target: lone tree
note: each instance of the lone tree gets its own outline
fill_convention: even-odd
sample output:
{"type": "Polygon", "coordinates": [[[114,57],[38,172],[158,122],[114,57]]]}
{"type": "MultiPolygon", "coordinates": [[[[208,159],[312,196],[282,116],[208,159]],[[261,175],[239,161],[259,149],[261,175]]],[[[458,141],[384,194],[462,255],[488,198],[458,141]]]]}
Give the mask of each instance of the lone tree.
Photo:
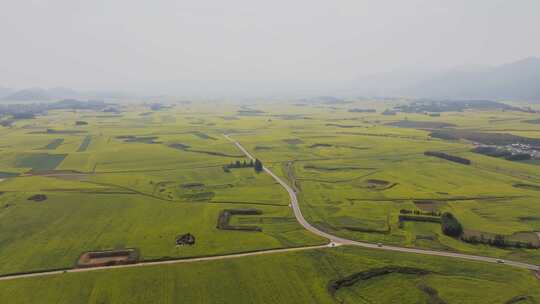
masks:
{"type": "Polygon", "coordinates": [[[442,214],[441,219],[441,224],[442,232],[446,235],[454,237],[458,237],[462,235],[463,233],[463,228],[461,224],[459,222],[451,213],[447,212],[446,212],[442,214]]]}
{"type": "Polygon", "coordinates": [[[261,161],[257,159],[255,161],[254,168],[257,173],[261,172],[263,169],[263,165],[261,161]]]}

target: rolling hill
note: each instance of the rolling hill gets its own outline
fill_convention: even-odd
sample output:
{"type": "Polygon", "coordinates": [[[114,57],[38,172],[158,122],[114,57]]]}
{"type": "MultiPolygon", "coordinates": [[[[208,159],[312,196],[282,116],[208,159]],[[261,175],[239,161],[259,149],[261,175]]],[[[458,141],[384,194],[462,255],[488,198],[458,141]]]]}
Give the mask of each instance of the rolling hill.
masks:
{"type": "Polygon", "coordinates": [[[445,98],[482,98],[505,99],[521,99],[535,101],[540,101],[540,58],[535,58],[531,57],[515,62],[493,67],[481,67],[473,69],[464,69],[445,72],[422,81],[403,89],[402,94],[409,95],[420,97],[445,98]]]}

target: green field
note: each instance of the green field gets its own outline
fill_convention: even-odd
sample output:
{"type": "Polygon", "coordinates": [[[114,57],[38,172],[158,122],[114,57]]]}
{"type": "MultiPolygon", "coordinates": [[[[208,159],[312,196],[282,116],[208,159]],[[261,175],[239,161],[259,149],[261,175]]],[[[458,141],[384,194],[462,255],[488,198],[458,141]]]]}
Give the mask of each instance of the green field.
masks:
{"type": "MultiPolygon", "coordinates": [[[[540,214],[539,201],[540,169],[532,162],[514,162],[470,152],[472,145],[469,141],[447,141],[430,137],[430,131],[407,128],[388,126],[389,122],[402,120],[426,122],[452,122],[455,128],[502,131],[522,136],[526,132],[530,138],[539,138],[539,134],[521,120],[538,114],[525,113],[487,112],[446,113],[437,118],[409,113],[388,117],[376,114],[335,113],[333,116],[312,114],[312,119],[277,122],[273,119],[264,133],[235,136],[276,172],[287,179],[298,189],[305,216],[318,227],[329,232],[352,239],[408,246],[450,250],[501,257],[539,263],[540,257],[538,249],[498,248],[492,246],[468,244],[442,234],[439,224],[423,224],[420,230],[412,224],[399,227],[398,216],[401,209],[453,212],[467,231],[503,235],[511,239],[516,233],[527,233],[535,243],[539,241],[536,232],[540,230],[540,221],[530,214],[540,214]],[[424,151],[440,151],[472,160],[472,164],[468,166],[441,159],[425,156],[424,151]],[[502,118],[508,116],[513,124],[502,118]],[[529,187],[515,187],[522,183],[529,187]]],[[[419,124],[423,129],[426,123],[419,124]]]]}
{"type": "Polygon", "coordinates": [[[53,170],[63,161],[66,156],[65,154],[43,154],[28,154],[17,157],[16,164],[16,168],[30,168],[34,171],[44,171],[53,170]]]}
{"type": "MultiPolygon", "coordinates": [[[[302,213],[309,222],[323,231],[354,240],[475,254],[540,264],[540,239],[540,168],[537,160],[513,161],[471,152],[475,144],[467,138],[444,139],[429,135],[437,129],[483,133],[481,140],[500,133],[540,140],[536,113],[500,110],[444,112],[438,117],[417,113],[380,114],[394,102],[364,100],[335,105],[312,103],[226,103],[174,104],[171,108],[153,111],[145,104],[125,103],[119,115],[92,111],[54,110],[33,119],[18,120],[9,127],[0,127],[0,275],[72,267],[81,253],[94,250],[138,248],[142,261],[215,255],[322,244],[328,241],[305,230],[294,218],[287,192],[267,174],[248,168],[222,168],[232,162],[248,160],[223,134],[231,134],[271,170],[288,181],[297,192],[302,213]],[[463,226],[466,236],[503,237],[509,242],[531,244],[532,248],[472,244],[442,233],[440,223],[398,220],[402,212],[451,212],[463,226]],[[218,217],[223,210],[257,209],[261,214],[230,216],[230,226],[259,226],[262,231],[217,229],[218,217]],[[427,151],[436,151],[471,160],[469,165],[423,154],[427,151]],[[175,246],[176,236],[191,232],[197,240],[194,246],[175,246]],[[374,108],[376,113],[348,112],[355,108],[374,108]],[[27,199],[39,193],[47,197],[42,202],[27,199]],[[77,120],[89,123],[73,129],[77,120]]],[[[389,303],[399,297],[405,304],[438,300],[428,293],[434,287],[439,297],[449,303],[503,303],[517,296],[532,296],[521,303],[540,301],[540,284],[530,272],[504,267],[421,256],[341,248],[251,257],[232,260],[102,271],[0,282],[0,302],[16,298],[19,302],[76,303],[221,302],[307,302],[348,302],[389,303]],[[408,266],[432,271],[424,276],[394,273],[338,290],[333,299],[326,288],[329,282],[352,274],[388,266],[408,266]],[[388,285],[400,287],[388,291],[388,285]]]]}
{"type": "Polygon", "coordinates": [[[90,135],[86,135],[81,143],[81,144],[77,150],[77,152],[83,152],[87,150],[89,145],[90,145],[92,138],[90,135]]]}
{"type": "Polygon", "coordinates": [[[167,303],[328,303],[350,302],[358,303],[429,303],[430,296],[420,288],[427,286],[437,291],[438,297],[444,301],[439,303],[505,303],[515,297],[527,297],[522,303],[536,303],[540,297],[537,279],[527,271],[511,269],[501,265],[491,266],[484,264],[429,257],[419,257],[408,254],[395,254],[350,248],[339,248],[270,255],[264,255],[228,260],[101,271],[82,273],[72,273],[40,278],[30,278],[0,282],[0,301],[7,303],[167,303]],[[351,286],[341,288],[332,295],[327,288],[330,283],[356,273],[379,269],[383,267],[406,267],[422,269],[428,273],[423,275],[392,273],[357,282],[351,286]]]}
{"type": "Polygon", "coordinates": [[[63,143],[64,139],[60,138],[58,138],[53,140],[44,147],[44,149],[53,150],[57,148],[63,143]]]}

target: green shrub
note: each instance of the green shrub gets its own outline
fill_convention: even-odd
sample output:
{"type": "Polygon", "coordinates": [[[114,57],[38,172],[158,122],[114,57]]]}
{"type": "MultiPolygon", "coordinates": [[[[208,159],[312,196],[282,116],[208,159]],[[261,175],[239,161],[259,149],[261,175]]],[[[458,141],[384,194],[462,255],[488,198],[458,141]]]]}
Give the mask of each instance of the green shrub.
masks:
{"type": "Polygon", "coordinates": [[[446,235],[454,237],[458,237],[462,235],[463,231],[463,227],[462,226],[459,222],[451,213],[447,212],[446,212],[442,214],[441,219],[441,226],[442,232],[446,235]]]}

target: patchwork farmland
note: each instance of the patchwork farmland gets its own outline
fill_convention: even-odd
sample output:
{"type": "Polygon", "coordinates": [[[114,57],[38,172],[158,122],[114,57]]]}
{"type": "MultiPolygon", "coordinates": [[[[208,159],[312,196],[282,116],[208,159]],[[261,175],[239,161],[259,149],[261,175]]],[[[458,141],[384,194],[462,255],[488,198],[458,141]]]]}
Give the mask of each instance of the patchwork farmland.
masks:
{"type": "Polygon", "coordinates": [[[212,102],[190,105],[175,102],[156,110],[145,104],[120,104],[114,116],[97,110],[54,110],[30,119],[20,119],[0,130],[0,302],[23,303],[40,301],[60,303],[129,301],[133,303],[164,302],[200,302],[203,289],[213,301],[230,298],[242,302],[256,296],[258,302],[352,302],[362,299],[375,303],[387,303],[399,296],[403,303],[425,302],[436,303],[490,303],[516,300],[533,303],[540,298],[540,285],[532,270],[512,267],[513,263],[540,265],[540,204],[540,167],[532,160],[508,160],[473,151],[481,143],[467,137],[441,138],[436,131],[463,134],[460,130],[505,133],[535,142],[540,136],[532,122],[539,114],[495,109],[460,112],[444,112],[436,116],[398,111],[396,115],[381,114],[392,105],[381,101],[355,100],[344,104],[229,104],[218,109],[212,102]],[[480,256],[498,264],[429,255],[429,251],[480,256]],[[256,170],[254,156],[286,186],[265,171],[256,170]],[[234,289],[235,277],[249,278],[250,284],[234,289]],[[307,229],[296,214],[296,206],[312,229],[307,229]],[[179,236],[190,237],[189,245],[179,244],[179,236]],[[390,283],[397,291],[381,294],[390,283]],[[512,278],[503,289],[500,277],[512,278]],[[400,251],[419,250],[415,253],[390,251],[395,247],[400,251]],[[220,282],[206,288],[208,281],[220,282]],[[290,200],[293,192],[298,205],[290,200]],[[365,107],[375,111],[356,111],[365,107]],[[23,292],[35,288],[37,293],[23,292]]]}

